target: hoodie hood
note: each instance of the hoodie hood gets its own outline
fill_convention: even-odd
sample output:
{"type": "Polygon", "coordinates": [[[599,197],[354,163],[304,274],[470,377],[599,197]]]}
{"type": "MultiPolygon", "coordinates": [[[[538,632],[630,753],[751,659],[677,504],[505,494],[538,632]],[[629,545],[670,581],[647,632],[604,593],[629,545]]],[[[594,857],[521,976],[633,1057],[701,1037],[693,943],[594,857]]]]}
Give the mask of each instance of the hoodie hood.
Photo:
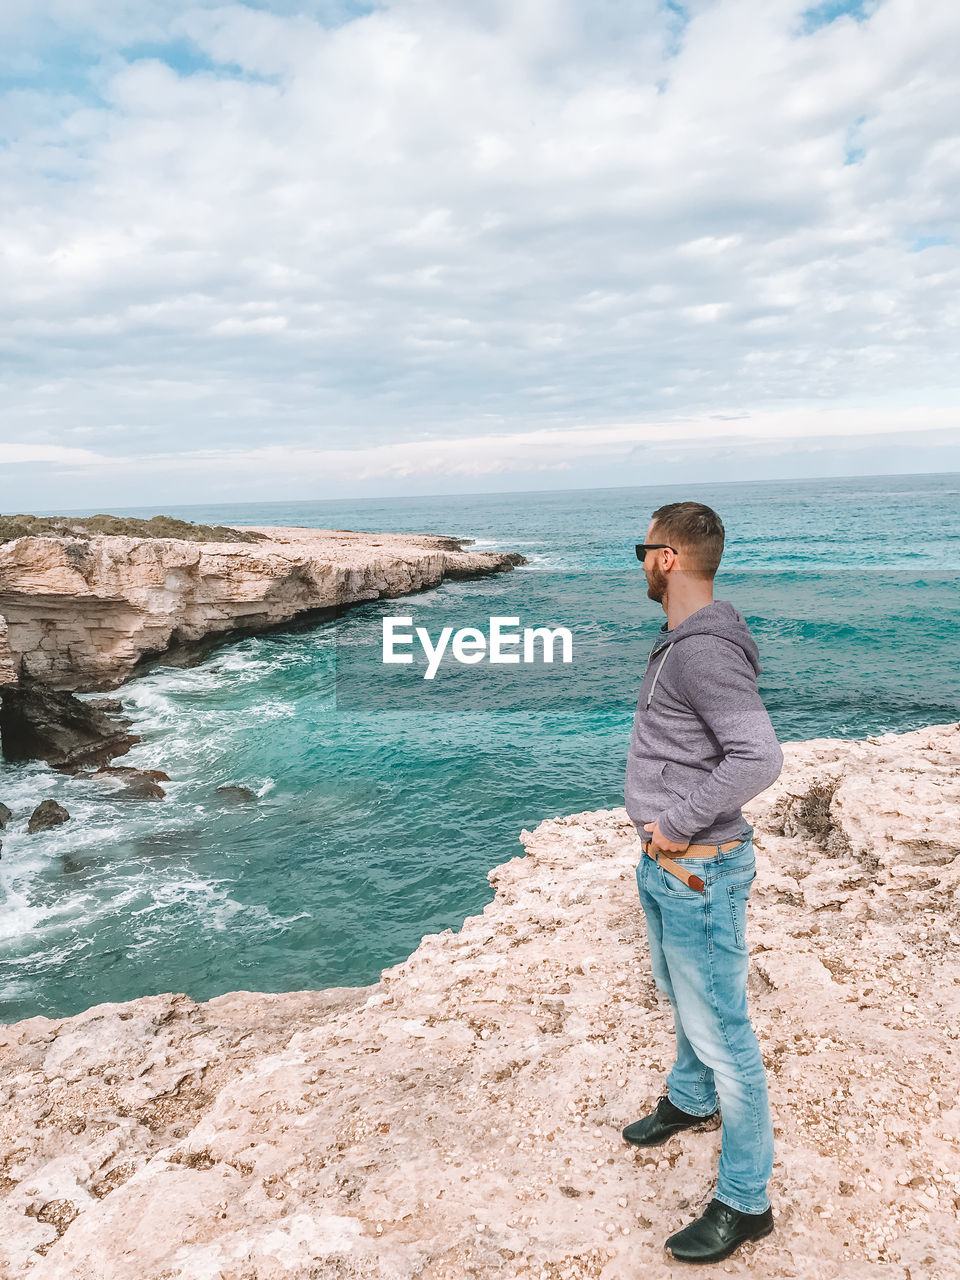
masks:
{"type": "Polygon", "coordinates": [[[650,655],[651,660],[659,653],[670,648],[675,644],[695,635],[714,635],[739,647],[744,653],[758,676],[762,670],[758,647],[748,627],[744,616],[728,601],[716,600],[696,611],[673,629],[668,629],[665,621],[650,655]]]}
{"type": "Polygon", "coordinates": [[[665,647],[695,635],[715,635],[736,645],[743,650],[755,671],[759,674],[761,670],[758,647],[748,627],[744,617],[729,601],[715,600],[690,615],[674,629],[668,629],[665,621],[651,652],[651,658],[665,647]]]}

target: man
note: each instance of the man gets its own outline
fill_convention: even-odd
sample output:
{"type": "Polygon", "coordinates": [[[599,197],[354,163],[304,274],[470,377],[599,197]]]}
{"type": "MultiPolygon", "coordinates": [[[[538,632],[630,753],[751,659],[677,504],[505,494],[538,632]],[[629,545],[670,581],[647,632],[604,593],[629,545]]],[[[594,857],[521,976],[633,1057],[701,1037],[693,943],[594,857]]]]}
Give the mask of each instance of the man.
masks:
{"type": "Polygon", "coordinates": [[[672,1004],[678,1054],[655,1111],[623,1129],[625,1141],[652,1147],[722,1111],[721,1150],[715,1194],[699,1218],[667,1239],[666,1248],[680,1261],[707,1262],[725,1259],[744,1241],[759,1239],[774,1229],[766,1188],[773,1166],[773,1134],[764,1064],[747,1009],[746,987],[749,956],[745,933],[747,900],[756,871],[752,829],[739,807],[773,783],[781,771],[783,754],[758,691],[759,653],[743,617],[729,602],[713,599],[713,580],[723,552],[724,528],[718,514],[703,504],[687,501],[658,508],[636,553],[642,561],[650,596],[668,615],[651,653],[638,701],[626,769],[625,804],[645,850],[636,869],[655,983],[672,1004]]]}

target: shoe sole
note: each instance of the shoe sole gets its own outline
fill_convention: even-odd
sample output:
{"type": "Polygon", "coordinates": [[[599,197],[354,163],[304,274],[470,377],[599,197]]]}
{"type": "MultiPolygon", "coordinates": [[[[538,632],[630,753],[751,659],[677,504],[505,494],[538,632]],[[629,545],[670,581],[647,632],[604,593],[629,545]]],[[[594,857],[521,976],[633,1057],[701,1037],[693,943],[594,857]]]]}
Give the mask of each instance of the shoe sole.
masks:
{"type": "Polygon", "coordinates": [[[745,1244],[755,1242],[766,1237],[773,1232],[775,1223],[768,1226],[741,1240],[725,1252],[704,1257],[686,1258],[676,1254],[664,1245],[665,1251],[671,1259],[692,1264],[703,1264],[722,1261],[728,1258],[745,1244]]]}

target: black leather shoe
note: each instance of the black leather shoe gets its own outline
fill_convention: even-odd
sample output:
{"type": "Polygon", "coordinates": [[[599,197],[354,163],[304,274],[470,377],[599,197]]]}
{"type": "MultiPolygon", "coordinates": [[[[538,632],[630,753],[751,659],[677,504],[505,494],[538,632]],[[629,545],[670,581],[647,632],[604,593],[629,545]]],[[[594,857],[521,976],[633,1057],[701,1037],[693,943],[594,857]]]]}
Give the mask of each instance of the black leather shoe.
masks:
{"type": "Polygon", "coordinates": [[[716,1115],[716,1111],[708,1116],[694,1116],[679,1109],[670,1102],[668,1095],[664,1095],[659,1098],[655,1111],[622,1129],[622,1136],[627,1142],[640,1146],[653,1146],[661,1144],[676,1132],[702,1124],[716,1115]]]}
{"type": "Polygon", "coordinates": [[[667,1239],[664,1246],[677,1260],[695,1263],[715,1262],[725,1259],[743,1243],[759,1239],[771,1233],[775,1227],[771,1207],[758,1214],[743,1213],[714,1198],[708,1204],[701,1217],[667,1239]]]}

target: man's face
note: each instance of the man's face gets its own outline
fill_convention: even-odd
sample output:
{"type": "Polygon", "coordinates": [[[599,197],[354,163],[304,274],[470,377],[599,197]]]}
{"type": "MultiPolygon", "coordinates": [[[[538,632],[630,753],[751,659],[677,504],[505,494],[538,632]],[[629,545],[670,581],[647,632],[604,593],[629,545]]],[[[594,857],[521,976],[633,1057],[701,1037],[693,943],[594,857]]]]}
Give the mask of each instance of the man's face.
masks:
{"type": "MultiPolygon", "coordinates": [[[[657,551],[649,551],[646,556],[643,565],[648,584],[647,596],[658,603],[663,601],[668,586],[668,576],[660,566],[660,559],[661,553],[657,551]]],[[[657,533],[655,525],[651,522],[643,540],[647,543],[653,543],[665,541],[657,533]]]]}

